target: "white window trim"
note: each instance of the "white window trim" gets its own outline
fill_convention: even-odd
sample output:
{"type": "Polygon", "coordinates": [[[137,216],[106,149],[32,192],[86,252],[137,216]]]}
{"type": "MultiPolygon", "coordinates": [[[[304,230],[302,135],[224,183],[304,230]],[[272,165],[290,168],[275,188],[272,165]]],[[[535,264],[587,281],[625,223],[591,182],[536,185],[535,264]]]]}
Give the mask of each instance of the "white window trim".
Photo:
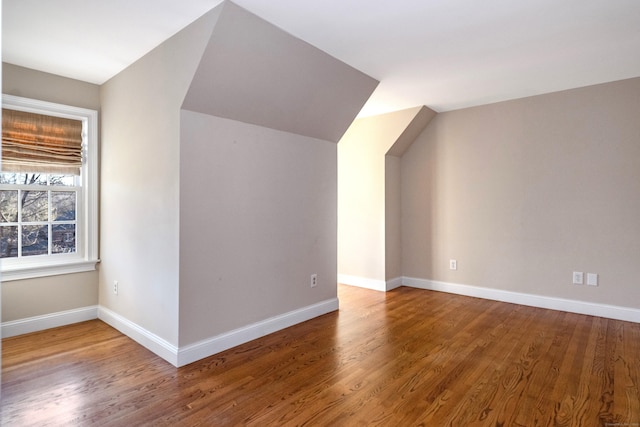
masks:
{"type": "Polygon", "coordinates": [[[84,180],[82,188],[82,210],[85,219],[82,225],[83,239],[82,244],[77,246],[81,252],[70,255],[48,257],[44,260],[36,257],[29,259],[22,258],[19,263],[8,263],[1,261],[2,281],[9,281],[56,275],[82,272],[95,270],[98,258],[98,111],[32,99],[2,94],[2,101],[3,108],[56,116],[83,121],[83,154],[85,160],[82,167],[82,175],[84,180]]]}

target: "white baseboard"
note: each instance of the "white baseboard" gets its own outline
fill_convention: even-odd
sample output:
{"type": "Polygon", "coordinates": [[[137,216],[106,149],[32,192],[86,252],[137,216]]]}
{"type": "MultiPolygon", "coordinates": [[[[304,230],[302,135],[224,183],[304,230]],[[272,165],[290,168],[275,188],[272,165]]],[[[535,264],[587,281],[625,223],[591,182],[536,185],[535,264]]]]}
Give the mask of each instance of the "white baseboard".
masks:
{"type": "Polygon", "coordinates": [[[595,316],[640,323],[640,309],[602,304],[522,293],[473,286],[406,277],[402,277],[402,282],[404,286],[443,292],[523,305],[535,307],[595,316]]]}
{"type": "Polygon", "coordinates": [[[386,291],[388,291],[401,287],[403,284],[403,278],[401,277],[397,277],[386,282],[386,291]]]}
{"type": "Polygon", "coordinates": [[[98,313],[100,319],[175,366],[180,367],[252,340],[338,309],[338,300],[335,298],[277,316],[203,340],[199,342],[179,348],[127,319],[108,309],[100,307],[98,313]]]}
{"type": "Polygon", "coordinates": [[[90,306],[86,307],[27,318],[2,323],[1,330],[2,338],[5,338],[67,325],[94,319],[98,318],[98,306],[90,306]]]}
{"type": "Polygon", "coordinates": [[[337,297],[319,303],[276,316],[268,319],[209,338],[193,344],[188,345],[179,349],[176,367],[180,367],[239,345],[264,336],[277,331],[311,319],[330,312],[338,310],[339,304],[337,297]]]}
{"type": "MultiPolygon", "coordinates": [[[[339,301],[334,298],[277,316],[179,348],[105,307],[92,306],[2,323],[1,330],[3,338],[24,334],[98,318],[120,331],[173,365],[179,367],[280,330],[339,309],[339,301]]],[[[354,280],[341,280],[350,276],[339,276],[340,283],[384,291],[390,290],[402,285],[411,287],[537,307],[640,323],[640,309],[557,298],[458,284],[406,277],[398,278],[387,282],[358,278],[354,280]],[[361,285],[370,285],[375,282],[376,288],[361,285]]]]}
{"type": "Polygon", "coordinates": [[[177,367],[178,356],[178,348],[162,338],[150,332],[144,328],[107,308],[100,306],[98,312],[98,318],[124,334],[152,352],[161,357],[173,365],[177,367]]]}
{"type": "Polygon", "coordinates": [[[339,304],[337,297],[270,318],[181,348],[176,347],[167,341],[133,322],[105,307],[94,306],[2,323],[2,337],[4,338],[71,324],[94,319],[100,319],[151,351],[176,367],[180,367],[236,346],[327,313],[338,310],[339,304]]]}
{"type": "Polygon", "coordinates": [[[395,278],[387,281],[365,278],[363,277],[340,274],[338,276],[338,282],[344,284],[379,291],[389,291],[398,287],[402,286],[402,277],[395,278]]]}

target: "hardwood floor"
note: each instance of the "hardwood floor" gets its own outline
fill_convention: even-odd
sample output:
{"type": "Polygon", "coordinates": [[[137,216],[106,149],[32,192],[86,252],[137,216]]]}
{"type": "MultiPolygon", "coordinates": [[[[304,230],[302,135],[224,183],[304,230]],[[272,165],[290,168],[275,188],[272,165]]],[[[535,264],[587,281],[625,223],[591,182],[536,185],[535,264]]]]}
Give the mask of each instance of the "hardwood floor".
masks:
{"type": "Polygon", "coordinates": [[[640,426],[640,324],[515,305],[402,287],[386,294],[347,286],[339,286],[341,310],[270,335],[184,367],[177,369],[98,320],[3,340],[3,356],[1,421],[3,426],[101,425],[106,426],[146,425],[213,426],[242,425],[370,426],[640,426]]]}

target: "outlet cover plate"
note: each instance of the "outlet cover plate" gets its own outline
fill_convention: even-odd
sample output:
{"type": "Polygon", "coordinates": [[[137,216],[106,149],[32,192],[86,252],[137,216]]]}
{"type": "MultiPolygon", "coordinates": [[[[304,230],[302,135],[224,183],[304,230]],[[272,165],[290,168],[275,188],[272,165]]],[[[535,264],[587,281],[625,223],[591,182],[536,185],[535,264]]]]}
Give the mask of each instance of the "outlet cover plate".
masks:
{"type": "Polygon", "coordinates": [[[582,285],[584,282],[584,273],[582,272],[573,272],[573,284],[578,285],[582,285]]]}

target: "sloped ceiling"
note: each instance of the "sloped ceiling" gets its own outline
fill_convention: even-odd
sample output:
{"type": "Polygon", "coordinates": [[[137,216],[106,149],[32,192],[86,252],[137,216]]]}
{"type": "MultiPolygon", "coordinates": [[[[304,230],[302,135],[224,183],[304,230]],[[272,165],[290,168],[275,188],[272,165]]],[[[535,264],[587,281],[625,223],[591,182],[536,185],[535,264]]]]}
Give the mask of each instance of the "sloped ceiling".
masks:
{"type": "MultiPolygon", "coordinates": [[[[400,0],[396,1],[344,0],[234,0],[242,7],[381,82],[363,110],[363,116],[425,105],[437,111],[443,111],[640,76],[640,2],[636,0],[546,0],[524,1],[502,0],[400,0]]],[[[104,82],[203,14],[219,4],[217,0],[3,0],[2,47],[3,60],[18,65],[99,84],[104,82]]]]}
{"type": "Polygon", "coordinates": [[[182,106],[184,109],[268,127],[337,143],[377,85],[376,80],[345,64],[305,42],[298,39],[232,3],[225,3],[221,13],[182,106]]]}

